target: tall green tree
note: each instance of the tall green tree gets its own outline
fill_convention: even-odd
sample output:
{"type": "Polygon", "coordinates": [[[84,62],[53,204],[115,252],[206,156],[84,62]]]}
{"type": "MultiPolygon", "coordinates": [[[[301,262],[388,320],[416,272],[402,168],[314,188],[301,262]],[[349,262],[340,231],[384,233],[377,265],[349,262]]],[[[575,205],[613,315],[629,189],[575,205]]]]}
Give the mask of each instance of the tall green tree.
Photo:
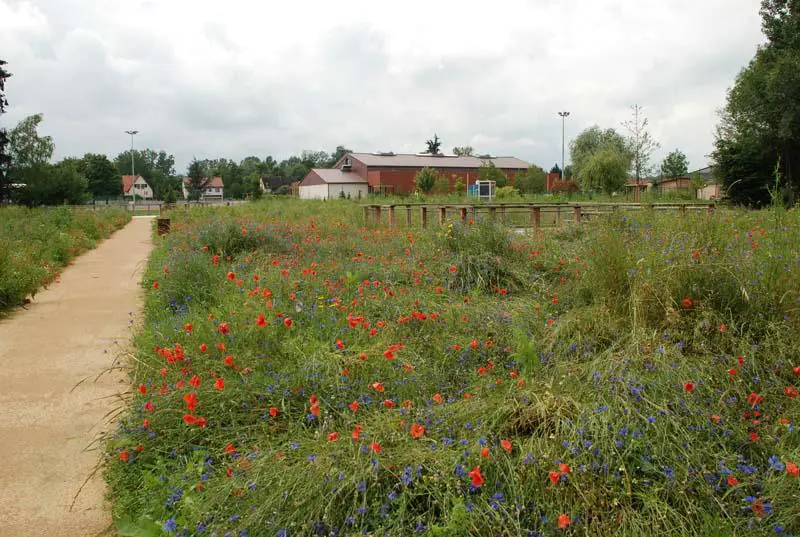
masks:
{"type": "Polygon", "coordinates": [[[18,180],[25,186],[15,190],[14,197],[17,202],[32,207],[43,205],[80,204],[86,201],[88,194],[87,187],[89,181],[79,172],[77,162],[71,158],[57,164],[39,163],[18,170],[19,176],[18,180]]]}
{"type": "Polygon", "coordinates": [[[77,170],[87,178],[89,192],[95,199],[119,197],[122,193],[121,186],[121,179],[116,166],[110,161],[106,155],[87,153],[77,164],[77,170]]]}
{"type": "Polygon", "coordinates": [[[620,191],[625,185],[631,160],[630,153],[621,150],[613,144],[605,144],[595,151],[581,167],[581,181],[584,190],[603,191],[608,194],[620,191]]]}
{"type": "Polygon", "coordinates": [[[437,174],[434,169],[425,167],[415,175],[414,183],[417,190],[426,194],[432,190],[436,184],[437,178],[437,174]]]}
{"type": "Polygon", "coordinates": [[[688,172],[688,161],[686,155],[677,149],[668,154],[663,161],[660,168],[661,176],[667,179],[672,179],[686,176],[688,172]]]}
{"type": "Polygon", "coordinates": [[[187,169],[188,184],[186,185],[187,191],[187,197],[189,201],[196,201],[200,200],[204,189],[210,180],[206,169],[202,162],[193,157],[187,169]]]}
{"type": "Polygon", "coordinates": [[[349,153],[352,153],[352,150],[347,148],[342,145],[338,145],[333,153],[332,153],[327,167],[332,167],[342,158],[349,153]]]}
{"type": "Polygon", "coordinates": [[[43,114],[34,114],[23,119],[8,133],[12,170],[20,170],[47,163],[52,157],[55,147],[52,137],[38,135],[38,128],[43,119],[43,114]]]}
{"type": "MultiPolygon", "coordinates": [[[[9,139],[5,128],[0,128],[0,204],[10,198],[10,182],[9,171],[11,163],[11,157],[8,150],[9,139]]],[[[4,67],[8,63],[0,58],[0,116],[3,115],[8,104],[5,93],[5,88],[6,80],[12,76],[4,67]]]]}
{"type": "Polygon", "coordinates": [[[605,146],[609,145],[616,149],[619,154],[630,154],[626,139],[615,130],[611,128],[603,130],[599,126],[595,125],[584,130],[570,143],[570,153],[572,165],[572,170],[575,176],[580,183],[585,183],[582,177],[583,170],[595,152],[605,146]]]}
{"type": "Polygon", "coordinates": [[[540,194],[545,192],[546,188],[545,178],[546,174],[545,170],[533,163],[524,174],[517,176],[515,184],[521,193],[526,194],[540,194]]]}
{"type": "Polygon", "coordinates": [[[427,148],[425,153],[432,155],[440,155],[441,140],[439,138],[437,134],[435,134],[433,139],[430,139],[426,141],[427,148]]]}
{"type": "Polygon", "coordinates": [[[465,146],[457,146],[453,148],[453,154],[457,156],[470,156],[474,155],[474,150],[472,146],[467,145],[465,146]]]}
{"type": "Polygon", "coordinates": [[[727,103],[721,114],[713,156],[727,193],[734,202],[751,205],[761,205],[770,202],[769,187],[774,185],[776,168],[780,187],[786,204],[793,204],[800,190],[800,3],[794,0],[763,0],[761,4],[762,29],[768,41],[759,47],[753,59],[738,75],[727,96],[727,103]]]}
{"type": "Polygon", "coordinates": [[[642,107],[638,105],[631,106],[632,112],[632,117],[630,120],[623,122],[623,126],[628,130],[629,134],[628,141],[628,148],[631,155],[631,172],[637,183],[652,173],[653,169],[650,163],[651,156],[654,151],[660,147],[659,143],[653,139],[648,129],[648,120],[644,115],[642,111],[642,107]]]}

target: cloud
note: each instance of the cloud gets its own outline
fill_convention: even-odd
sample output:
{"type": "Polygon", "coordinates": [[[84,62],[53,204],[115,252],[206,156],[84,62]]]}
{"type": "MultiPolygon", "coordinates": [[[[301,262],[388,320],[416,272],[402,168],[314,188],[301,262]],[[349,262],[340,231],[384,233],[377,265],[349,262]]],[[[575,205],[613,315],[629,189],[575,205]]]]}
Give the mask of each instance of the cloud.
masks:
{"type": "Polygon", "coordinates": [[[0,50],[14,75],[6,86],[11,110],[2,120],[8,126],[36,111],[44,113],[43,132],[55,137],[57,157],[94,152],[116,154],[127,147],[126,129],[139,128],[136,144],[174,152],[180,171],[193,156],[241,158],[251,154],[284,158],[306,149],[332,149],[341,143],[358,150],[420,151],[435,131],[447,149],[468,143],[481,152],[514,155],[547,167],[561,159],[561,109],[572,112],[566,123],[567,141],[592,124],[621,129],[634,103],[643,105],[653,134],[663,144],[656,161],[675,147],[687,152],[692,167],[703,167],[711,150],[717,109],[724,105],[725,92],[762,40],[757,7],[749,0],[673,0],[669,2],[621,0],[509,0],[500,4],[408,1],[398,5],[354,0],[335,2],[252,3],[247,1],[131,0],[110,5],[102,0],[0,0],[0,50]]]}

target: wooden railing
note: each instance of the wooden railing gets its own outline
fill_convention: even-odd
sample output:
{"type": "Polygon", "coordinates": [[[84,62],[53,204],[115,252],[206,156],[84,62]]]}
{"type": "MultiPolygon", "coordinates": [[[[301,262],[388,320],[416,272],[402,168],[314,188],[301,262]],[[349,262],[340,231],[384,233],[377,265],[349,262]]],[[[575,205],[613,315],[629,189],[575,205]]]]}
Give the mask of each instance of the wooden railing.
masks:
{"type": "Polygon", "coordinates": [[[556,226],[569,222],[577,224],[590,218],[623,210],[628,211],[660,211],[671,210],[683,215],[690,211],[704,211],[712,215],[715,209],[715,204],[679,203],[662,203],[658,204],[638,203],[557,203],[549,204],[533,203],[481,204],[427,204],[409,203],[405,204],[367,204],[363,206],[365,225],[384,225],[383,213],[386,213],[386,223],[391,227],[398,227],[402,219],[404,227],[412,227],[417,224],[426,229],[431,218],[438,220],[439,225],[443,225],[450,216],[464,222],[477,221],[479,216],[485,216],[506,225],[538,229],[549,225],[556,226]]]}

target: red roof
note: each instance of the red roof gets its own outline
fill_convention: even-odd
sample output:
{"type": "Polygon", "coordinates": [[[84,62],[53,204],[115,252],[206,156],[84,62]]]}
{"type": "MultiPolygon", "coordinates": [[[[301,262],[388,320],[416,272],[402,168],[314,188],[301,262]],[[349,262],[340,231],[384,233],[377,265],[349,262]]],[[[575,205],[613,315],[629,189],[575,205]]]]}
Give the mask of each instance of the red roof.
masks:
{"type": "MultiPolygon", "coordinates": [[[[204,188],[214,187],[219,188],[225,187],[224,186],[222,179],[220,176],[213,177],[206,183],[204,188]]],[[[191,179],[188,177],[184,177],[183,182],[187,185],[191,184],[191,179]]],[[[202,179],[207,180],[207,177],[202,179]]]]}
{"type": "Polygon", "coordinates": [[[143,177],[139,175],[134,176],[130,175],[123,175],[122,177],[123,193],[127,193],[131,190],[132,186],[137,179],[143,177]]]}

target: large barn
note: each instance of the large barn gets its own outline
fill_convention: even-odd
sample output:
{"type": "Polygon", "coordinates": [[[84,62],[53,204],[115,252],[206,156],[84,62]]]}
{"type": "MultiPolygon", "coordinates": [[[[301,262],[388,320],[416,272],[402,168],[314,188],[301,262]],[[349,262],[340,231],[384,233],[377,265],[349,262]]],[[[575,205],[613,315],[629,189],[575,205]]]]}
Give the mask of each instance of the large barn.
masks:
{"type": "MultiPolygon", "coordinates": [[[[349,153],[337,162],[332,170],[312,169],[300,184],[300,198],[338,197],[339,189],[346,188],[354,192],[375,192],[404,194],[414,192],[414,180],[417,173],[425,167],[434,168],[439,175],[447,178],[451,189],[459,179],[465,185],[474,184],[478,178],[479,170],[482,164],[491,162],[507,176],[512,185],[516,176],[526,172],[529,164],[515,157],[502,157],[452,156],[420,154],[370,153],[349,153]],[[345,187],[335,185],[350,185],[345,187]]],[[[351,197],[355,197],[356,193],[351,193],[351,197]]]]}

